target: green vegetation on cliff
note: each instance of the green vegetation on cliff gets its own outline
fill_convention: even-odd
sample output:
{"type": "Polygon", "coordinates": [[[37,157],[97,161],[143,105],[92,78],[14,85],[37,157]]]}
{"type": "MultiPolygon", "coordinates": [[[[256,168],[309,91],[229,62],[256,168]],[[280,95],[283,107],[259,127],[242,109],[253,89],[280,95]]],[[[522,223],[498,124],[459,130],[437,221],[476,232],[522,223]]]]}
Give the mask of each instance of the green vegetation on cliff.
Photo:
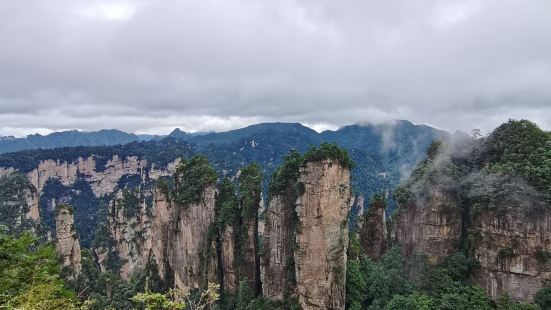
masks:
{"type": "Polygon", "coordinates": [[[540,129],[533,123],[526,120],[516,121],[510,120],[510,121],[496,128],[489,137],[485,139],[481,156],[481,163],[489,163],[489,171],[511,174],[523,177],[533,186],[538,190],[545,192],[551,197],[551,139],[549,135],[540,129]]]}
{"type": "Polygon", "coordinates": [[[196,155],[188,160],[183,160],[176,169],[174,181],[175,181],[175,188],[173,193],[175,202],[182,204],[194,203],[200,201],[202,193],[208,186],[212,186],[216,184],[217,176],[216,172],[209,163],[207,157],[202,155],[196,155]]]}
{"type": "Polygon", "coordinates": [[[224,178],[221,182],[219,186],[219,191],[216,199],[217,219],[218,226],[220,231],[223,230],[226,225],[235,225],[237,219],[239,215],[239,207],[238,200],[236,194],[237,190],[233,182],[229,178],[224,178]]]}
{"type": "Polygon", "coordinates": [[[0,177],[0,225],[5,225],[11,233],[19,233],[29,229],[36,228],[39,223],[27,218],[27,214],[30,210],[29,199],[31,194],[37,195],[36,190],[33,185],[29,182],[25,175],[18,173],[12,173],[6,176],[0,177]]]}
{"type": "Polygon", "coordinates": [[[318,147],[312,146],[302,155],[296,150],[291,150],[288,154],[283,157],[283,163],[276,169],[272,175],[269,187],[270,196],[284,191],[295,184],[299,176],[299,172],[300,168],[310,162],[315,162],[325,160],[330,160],[337,161],[342,167],[350,169],[354,168],[354,162],[353,162],[345,149],[341,148],[335,143],[323,143],[318,147]]]}
{"type": "Polygon", "coordinates": [[[539,308],[535,305],[517,304],[505,296],[494,302],[489,299],[483,289],[469,282],[469,275],[474,267],[463,253],[457,253],[450,256],[442,263],[435,266],[430,264],[422,257],[407,261],[401,254],[399,247],[392,247],[377,263],[366,257],[348,259],[347,272],[347,309],[353,310],[366,309],[386,309],[390,310],[401,309],[414,310],[451,309],[468,310],[473,309],[482,310],[486,309],[513,310],[533,310],[546,308],[539,308]]]}
{"type": "Polygon", "coordinates": [[[331,160],[338,161],[340,165],[346,168],[353,169],[354,163],[351,159],[348,153],[345,149],[341,148],[335,143],[323,143],[318,147],[312,146],[303,156],[303,163],[312,162],[326,160],[331,160]]]}
{"type": "MultiPolygon", "coordinates": [[[[454,220],[461,221],[460,244],[456,244],[456,251],[460,251],[441,264],[434,266],[428,264],[413,268],[409,266],[408,271],[415,271],[415,281],[409,294],[398,293],[399,296],[388,302],[387,307],[408,307],[416,305],[431,309],[536,309],[535,305],[518,305],[505,295],[495,301],[489,301],[482,289],[471,284],[468,280],[476,265],[470,261],[476,261],[472,248],[478,232],[473,223],[485,212],[492,211],[492,216],[500,217],[506,214],[522,214],[532,218],[551,206],[551,140],[548,135],[531,122],[510,120],[497,128],[486,137],[458,135],[446,143],[435,142],[428,149],[426,159],[420,162],[411,174],[410,178],[393,193],[400,204],[399,213],[408,208],[421,208],[427,205],[439,208],[440,214],[459,214],[460,218],[454,220]],[[446,210],[460,211],[447,213],[446,210]]],[[[510,247],[497,250],[498,259],[510,258],[517,253],[516,242],[511,242],[510,247]]],[[[545,310],[545,301],[540,297],[545,296],[544,289],[536,297],[536,302],[545,310]]],[[[539,259],[545,261],[547,256],[545,252],[537,252],[539,259]]],[[[452,217],[446,221],[454,221],[452,217]]]]}
{"type": "Polygon", "coordinates": [[[260,205],[262,188],[262,176],[260,167],[255,162],[242,169],[239,178],[239,192],[241,212],[241,216],[244,218],[254,218],[257,214],[258,209],[260,205]]]}
{"type": "Polygon", "coordinates": [[[395,196],[402,206],[412,202],[422,202],[430,191],[426,189],[431,186],[437,186],[456,197],[457,207],[467,204],[475,207],[482,206],[489,208],[512,205],[529,208],[549,206],[551,202],[551,138],[534,124],[525,120],[517,121],[511,120],[497,128],[487,137],[479,138],[464,136],[458,136],[448,143],[435,142],[429,149],[426,159],[420,162],[413,171],[408,181],[396,189],[395,196]]]}

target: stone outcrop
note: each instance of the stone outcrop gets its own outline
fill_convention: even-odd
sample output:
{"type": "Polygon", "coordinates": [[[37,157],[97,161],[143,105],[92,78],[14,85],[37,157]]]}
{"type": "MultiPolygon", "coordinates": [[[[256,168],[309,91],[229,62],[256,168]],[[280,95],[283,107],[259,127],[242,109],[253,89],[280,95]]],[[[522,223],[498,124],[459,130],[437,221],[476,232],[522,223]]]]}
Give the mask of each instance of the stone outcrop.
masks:
{"type": "Polygon", "coordinates": [[[505,294],[519,302],[532,302],[535,295],[540,289],[551,284],[551,212],[545,202],[533,197],[520,189],[516,197],[498,196],[500,203],[487,207],[478,196],[472,196],[476,204],[465,198],[460,208],[453,191],[446,191],[443,186],[433,185],[425,189],[426,198],[399,208],[393,222],[393,236],[401,244],[404,255],[409,256],[418,254],[426,256],[431,263],[436,264],[441,262],[450,255],[461,250],[462,244],[468,248],[467,255],[477,263],[478,267],[472,275],[472,280],[483,288],[492,299],[496,299],[505,294]]]}
{"type": "Polygon", "coordinates": [[[28,211],[26,212],[25,217],[26,219],[31,220],[36,223],[40,222],[39,204],[39,200],[38,195],[35,189],[33,188],[28,188],[25,194],[26,199],[26,203],[28,207],[28,211]]]}
{"type": "MultiPolygon", "coordinates": [[[[75,162],[63,162],[59,160],[44,160],[39,163],[38,167],[27,173],[27,177],[39,192],[42,192],[44,186],[49,179],[53,178],[58,179],[64,186],[72,186],[78,178],[82,177],[89,183],[96,197],[100,197],[114,192],[119,180],[126,175],[139,175],[143,180],[150,179],[157,179],[161,176],[168,176],[172,174],[176,166],[180,160],[178,159],[170,163],[165,167],[158,167],[153,164],[149,165],[147,161],[136,156],[129,156],[124,159],[115,154],[103,167],[97,167],[96,159],[92,156],[85,158],[80,157],[75,162]]],[[[0,176],[9,174],[15,169],[2,167],[0,170],[0,176]]]]}
{"type": "Polygon", "coordinates": [[[62,267],[67,268],[71,272],[67,275],[71,279],[77,278],[80,274],[82,269],[81,262],[81,250],[77,234],[74,227],[73,208],[68,205],[62,204],[57,206],[56,223],[56,249],[61,261],[62,267]]]}
{"type": "Polygon", "coordinates": [[[330,160],[324,160],[317,162],[309,162],[304,166],[300,168],[299,184],[303,184],[304,192],[298,197],[296,209],[298,224],[295,242],[296,246],[294,254],[297,292],[298,302],[303,309],[344,309],[345,299],[346,268],[348,240],[348,215],[351,205],[350,170],[341,166],[338,162],[330,160]]]}
{"type": "Polygon", "coordinates": [[[152,242],[151,255],[150,257],[157,267],[160,278],[164,280],[167,273],[168,257],[168,251],[167,247],[169,238],[171,206],[168,194],[168,189],[164,188],[157,188],[154,193],[153,200],[152,220],[151,235],[152,242]]]}
{"type": "Polygon", "coordinates": [[[233,225],[227,225],[222,231],[220,237],[220,258],[222,282],[221,286],[224,292],[229,294],[236,295],[238,292],[238,268],[236,258],[235,230],[233,225]]]}
{"type": "Polygon", "coordinates": [[[551,284],[551,212],[547,210],[542,210],[534,212],[529,212],[521,208],[507,207],[498,211],[492,210],[485,210],[474,216],[470,233],[473,254],[480,267],[474,275],[474,280],[487,291],[491,298],[495,299],[503,294],[507,294],[512,298],[519,301],[531,301],[536,293],[545,286],[551,284]]]}
{"type": "Polygon", "coordinates": [[[371,201],[368,209],[361,217],[360,224],[358,229],[359,241],[360,241],[362,254],[367,256],[376,261],[380,259],[382,255],[386,252],[387,246],[386,210],[385,202],[380,196],[371,201]]]}
{"type": "Polygon", "coordinates": [[[356,214],[358,219],[356,225],[359,230],[362,226],[363,222],[362,217],[364,215],[365,209],[365,199],[364,195],[358,195],[354,197],[354,202],[352,208],[352,212],[356,212],[354,213],[356,214]]]}
{"type": "Polygon", "coordinates": [[[119,191],[116,198],[110,204],[108,218],[108,228],[111,235],[115,241],[113,250],[115,250],[122,262],[120,274],[124,279],[129,279],[134,272],[144,269],[148,263],[150,250],[152,249],[154,241],[152,237],[151,213],[145,201],[139,199],[139,193],[131,190],[119,191]]]}
{"type": "Polygon", "coordinates": [[[225,199],[220,198],[214,185],[206,185],[193,199],[187,190],[196,190],[192,182],[186,181],[186,170],[179,170],[175,177],[175,190],[168,196],[168,189],[158,186],[152,193],[142,192],[140,198],[128,196],[129,190],[121,190],[110,206],[107,230],[113,238],[112,250],[96,249],[97,258],[104,262],[110,253],[117,253],[122,264],[121,275],[127,279],[137,271],[147,268],[148,263],[155,263],[161,279],[167,279],[176,288],[203,288],[207,282],[219,282],[225,294],[236,295],[239,289],[239,283],[246,278],[253,294],[262,294],[273,300],[285,301],[294,296],[304,309],[343,309],[345,300],[346,255],[348,243],[348,214],[351,205],[350,172],[348,168],[343,168],[337,161],[325,160],[306,164],[299,172],[300,176],[282,192],[272,196],[266,212],[266,224],[263,236],[263,249],[259,247],[259,223],[258,214],[261,201],[260,171],[248,171],[250,178],[239,180],[239,191],[226,189],[225,199]],[[153,194],[151,206],[146,204],[144,197],[153,194]],[[224,215],[219,214],[222,206],[226,206],[224,215]],[[260,250],[264,253],[261,261],[260,250]]]}
{"type": "Polygon", "coordinates": [[[436,263],[441,262],[444,258],[453,253],[457,250],[461,240],[462,228],[462,210],[457,205],[457,201],[443,189],[436,185],[430,187],[428,198],[421,202],[413,202],[405,206],[401,206],[396,212],[395,218],[393,222],[393,237],[401,245],[403,254],[407,257],[415,255],[425,255],[431,263],[436,263]]]}
{"type": "Polygon", "coordinates": [[[172,207],[171,216],[172,221],[169,234],[168,251],[169,262],[174,272],[174,283],[177,288],[187,287],[194,288],[199,287],[205,284],[208,271],[204,268],[205,260],[209,260],[210,255],[207,255],[207,250],[211,245],[206,243],[208,239],[209,229],[213,223],[215,218],[215,190],[214,186],[208,186],[202,193],[199,202],[195,202],[183,205],[175,202],[171,203],[172,207]]]}
{"type": "Polygon", "coordinates": [[[0,178],[0,224],[6,225],[10,231],[19,231],[28,230],[36,233],[40,223],[40,218],[38,202],[38,195],[36,190],[25,177],[26,176],[16,173],[11,173],[0,178]]]}
{"type": "Polygon", "coordinates": [[[289,186],[285,192],[274,195],[270,200],[269,205],[266,211],[266,220],[263,238],[264,250],[261,261],[262,271],[262,283],[263,295],[267,298],[272,300],[281,301],[288,295],[295,295],[295,283],[289,278],[289,274],[294,274],[294,225],[296,222],[295,203],[297,198],[292,186],[289,186]]]}
{"type": "Polygon", "coordinates": [[[241,261],[239,264],[239,280],[247,279],[250,289],[255,295],[259,293],[260,279],[260,275],[258,250],[258,220],[256,216],[255,217],[243,219],[241,227],[242,235],[242,240],[240,240],[241,250],[241,261]]]}

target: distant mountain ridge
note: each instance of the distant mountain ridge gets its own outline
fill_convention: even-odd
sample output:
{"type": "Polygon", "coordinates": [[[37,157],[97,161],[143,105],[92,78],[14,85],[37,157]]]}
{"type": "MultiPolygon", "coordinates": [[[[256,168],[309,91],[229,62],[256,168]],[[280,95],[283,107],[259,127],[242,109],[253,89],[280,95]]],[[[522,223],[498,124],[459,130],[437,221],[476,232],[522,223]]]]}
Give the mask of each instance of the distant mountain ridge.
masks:
{"type": "Polygon", "coordinates": [[[167,137],[172,137],[176,139],[182,139],[209,134],[210,132],[187,133],[177,128],[167,135],[139,134],[134,134],[115,129],[105,129],[89,132],[74,130],[55,132],[47,135],[33,134],[21,138],[17,138],[13,136],[0,136],[0,154],[24,150],[43,149],[52,149],[66,147],[89,146],[111,146],[143,141],[160,140],[167,137]]]}
{"type": "MultiPolygon", "coordinates": [[[[248,135],[271,131],[272,133],[299,134],[314,144],[318,144],[323,140],[337,138],[343,131],[350,132],[355,128],[368,128],[372,130],[381,132],[389,128],[394,123],[403,126],[415,126],[429,130],[438,130],[425,125],[415,125],[407,121],[396,121],[377,125],[371,124],[356,124],[343,127],[336,131],[326,131],[319,133],[299,123],[262,123],[224,132],[203,132],[189,133],[177,128],[167,135],[139,134],[128,133],[117,129],[105,129],[89,132],[74,130],[55,132],[47,135],[33,134],[20,138],[9,136],[0,136],[0,154],[35,149],[52,149],[66,147],[89,146],[111,146],[143,141],[160,140],[169,137],[179,140],[188,140],[199,145],[206,145],[212,143],[218,144],[220,143],[227,144],[248,135]]],[[[352,140],[347,143],[353,145],[352,140]]]]}
{"type": "Polygon", "coordinates": [[[64,147],[79,146],[92,146],[109,145],[124,144],[135,141],[144,141],[144,137],[114,129],[95,131],[97,132],[83,132],[75,130],[56,132],[47,135],[33,134],[24,138],[4,137],[0,138],[0,153],[5,153],[23,150],[38,149],[48,149],[64,147]]]}

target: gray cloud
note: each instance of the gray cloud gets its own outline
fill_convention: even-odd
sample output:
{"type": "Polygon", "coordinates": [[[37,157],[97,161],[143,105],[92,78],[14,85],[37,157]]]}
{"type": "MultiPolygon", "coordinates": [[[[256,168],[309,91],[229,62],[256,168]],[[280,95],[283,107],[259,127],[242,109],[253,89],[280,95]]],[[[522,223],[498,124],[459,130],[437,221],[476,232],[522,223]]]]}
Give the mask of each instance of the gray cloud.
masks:
{"type": "Polygon", "coordinates": [[[0,134],[21,134],[71,128],[89,130],[116,128],[130,131],[164,133],[177,126],[187,130],[224,130],[262,121],[298,121],[319,129],[358,122],[407,119],[449,130],[479,128],[487,131],[509,118],[530,118],[548,131],[551,127],[551,2],[538,0],[460,0],[364,1],[294,0],[272,1],[234,0],[214,1],[110,0],[0,1],[0,134]]]}

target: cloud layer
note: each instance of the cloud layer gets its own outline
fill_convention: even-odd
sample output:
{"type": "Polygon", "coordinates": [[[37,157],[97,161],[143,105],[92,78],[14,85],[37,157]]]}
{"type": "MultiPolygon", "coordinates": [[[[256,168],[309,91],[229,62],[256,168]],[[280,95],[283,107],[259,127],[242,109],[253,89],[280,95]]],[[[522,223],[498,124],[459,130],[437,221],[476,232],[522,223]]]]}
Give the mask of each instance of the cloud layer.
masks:
{"type": "Polygon", "coordinates": [[[30,0],[32,1],[0,1],[0,134],[22,134],[72,128],[87,130],[114,128],[135,132],[166,133],[176,126],[188,131],[207,130],[224,130],[264,121],[298,121],[320,129],[363,121],[407,119],[449,130],[479,128],[487,131],[509,118],[530,118],[548,131],[551,127],[551,2],[538,0],[384,1],[283,0],[279,1],[230,0],[174,1],[152,0],[112,1],[30,0]]]}

